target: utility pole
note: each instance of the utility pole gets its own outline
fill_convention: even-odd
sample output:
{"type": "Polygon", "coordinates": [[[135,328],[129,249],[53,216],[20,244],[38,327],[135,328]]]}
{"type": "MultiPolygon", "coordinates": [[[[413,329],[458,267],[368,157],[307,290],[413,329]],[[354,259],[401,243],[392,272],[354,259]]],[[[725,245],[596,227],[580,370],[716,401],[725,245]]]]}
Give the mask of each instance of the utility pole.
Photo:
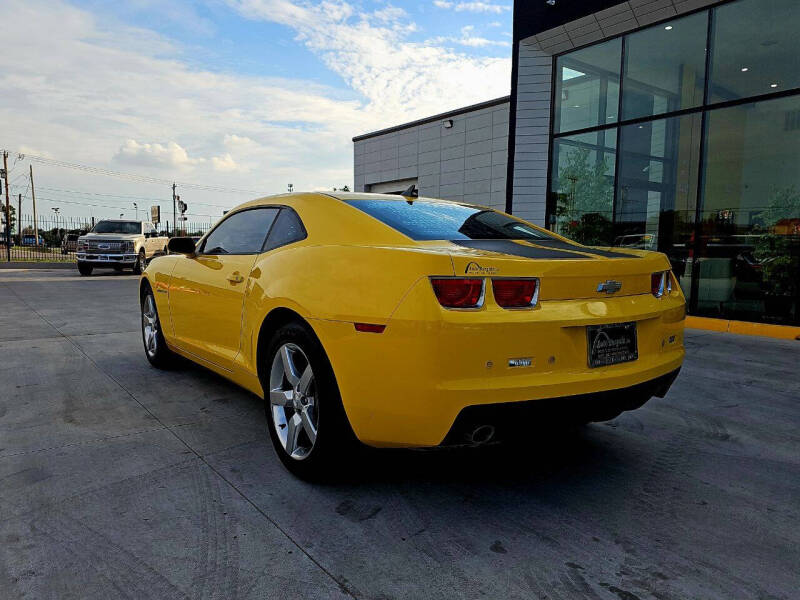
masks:
{"type": "Polygon", "coordinates": [[[30,184],[32,199],[33,213],[34,239],[36,244],[38,244],[38,225],[36,204],[34,182],[32,167],[30,164],[30,184]]]}
{"type": "Polygon", "coordinates": [[[173,183],[172,188],[173,210],[173,237],[177,236],[176,235],[177,218],[176,201],[176,185],[177,184],[173,183]]]}
{"type": "Polygon", "coordinates": [[[18,242],[21,247],[22,241],[22,227],[21,210],[22,194],[18,192],[18,207],[17,218],[18,238],[18,242]]]}
{"type": "Polygon", "coordinates": [[[9,263],[11,260],[10,246],[11,248],[10,218],[9,183],[8,169],[7,165],[8,151],[3,151],[3,162],[5,181],[5,194],[6,204],[5,208],[6,216],[6,235],[5,239],[7,252],[7,259],[9,263]]]}

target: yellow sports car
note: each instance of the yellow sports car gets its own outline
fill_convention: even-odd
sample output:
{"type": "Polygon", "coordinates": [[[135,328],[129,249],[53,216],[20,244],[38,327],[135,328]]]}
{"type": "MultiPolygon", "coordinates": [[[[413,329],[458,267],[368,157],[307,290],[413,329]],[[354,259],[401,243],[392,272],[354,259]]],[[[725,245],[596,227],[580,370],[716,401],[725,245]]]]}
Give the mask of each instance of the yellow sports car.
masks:
{"type": "Polygon", "coordinates": [[[143,274],[140,286],[143,340],[148,361],[165,368],[177,354],[208,367],[265,399],[269,433],[282,463],[299,476],[314,476],[356,440],[371,446],[426,447],[448,444],[478,444],[527,433],[532,425],[562,420],[585,422],[607,420],[668,391],[682,363],[685,301],[664,254],[639,250],[583,246],[504,213],[476,205],[427,198],[355,193],[297,193],[257,199],[228,212],[197,244],[190,238],[171,238],[168,255],[153,260],[143,274]]]}

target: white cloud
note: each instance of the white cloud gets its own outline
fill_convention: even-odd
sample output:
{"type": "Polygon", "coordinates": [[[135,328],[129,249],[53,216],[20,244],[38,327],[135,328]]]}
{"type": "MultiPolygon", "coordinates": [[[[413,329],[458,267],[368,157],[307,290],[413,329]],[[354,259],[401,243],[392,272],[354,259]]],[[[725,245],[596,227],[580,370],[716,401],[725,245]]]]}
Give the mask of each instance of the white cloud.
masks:
{"type": "Polygon", "coordinates": [[[439,8],[448,9],[452,9],[458,12],[486,13],[493,14],[500,14],[511,10],[511,6],[484,2],[454,2],[443,0],[434,0],[433,4],[439,8]]]}
{"type": "Polygon", "coordinates": [[[433,38],[431,42],[439,44],[445,44],[450,43],[470,47],[488,47],[493,46],[506,47],[510,47],[510,42],[503,40],[493,40],[472,34],[475,26],[469,25],[461,28],[461,37],[441,37],[433,38]]]}
{"type": "Polygon", "coordinates": [[[224,172],[230,172],[241,171],[242,169],[233,158],[230,153],[227,153],[220,157],[216,156],[212,157],[211,162],[215,171],[224,172]]]}
{"type": "MultiPolygon", "coordinates": [[[[0,53],[0,120],[8,125],[3,129],[4,144],[11,150],[36,149],[35,154],[84,164],[203,183],[212,172],[215,186],[281,192],[289,181],[298,189],[352,185],[351,136],[508,93],[510,59],[485,58],[451,50],[438,43],[409,41],[416,26],[403,10],[386,5],[371,13],[359,14],[346,2],[329,1],[316,5],[297,4],[284,0],[230,0],[233,7],[248,18],[278,22],[294,30],[297,37],[348,84],[350,93],[302,80],[262,77],[206,70],[184,61],[185,49],[152,31],[99,20],[95,15],[64,2],[39,0],[6,0],[4,41],[14,52],[0,53]]],[[[171,198],[168,190],[51,167],[38,166],[37,185],[110,193],[171,198]]],[[[235,205],[247,197],[184,190],[184,199],[195,209],[202,201],[235,205]]]]}
{"type": "Polygon", "coordinates": [[[159,143],[140,143],[133,139],[127,139],[114,156],[114,160],[127,164],[151,167],[172,167],[183,168],[196,165],[205,161],[201,158],[190,158],[185,148],[173,141],[168,142],[165,146],[159,143]]]}
{"type": "Polygon", "coordinates": [[[438,44],[436,38],[425,43],[410,41],[407,36],[407,19],[397,16],[384,20],[387,15],[381,11],[381,20],[375,20],[375,13],[355,14],[349,4],[336,0],[329,0],[317,5],[295,4],[286,0],[228,0],[229,4],[248,17],[282,24],[295,30],[300,40],[320,56],[331,69],[341,75],[350,87],[367,98],[364,115],[376,120],[379,115],[383,126],[506,94],[509,86],[510,59],[478,57],[452,51],[438,44]],[[476,86],[474,81],[482,81],[482,86],[476,86]]]}

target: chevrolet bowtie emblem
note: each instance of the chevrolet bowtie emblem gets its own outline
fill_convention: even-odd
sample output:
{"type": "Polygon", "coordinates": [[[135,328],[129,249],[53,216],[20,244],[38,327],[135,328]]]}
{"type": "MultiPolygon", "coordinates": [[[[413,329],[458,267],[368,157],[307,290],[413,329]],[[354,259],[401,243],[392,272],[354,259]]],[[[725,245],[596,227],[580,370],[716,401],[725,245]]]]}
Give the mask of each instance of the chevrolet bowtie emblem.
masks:
{"type": "Polygon", "coordinates": [[[622,283],[618,281],[614,280],[607,280],[607,281],[599,283],[597,287],[597,292],[604,292],[609,295],[618,292],[622,287],[622,283]]]}

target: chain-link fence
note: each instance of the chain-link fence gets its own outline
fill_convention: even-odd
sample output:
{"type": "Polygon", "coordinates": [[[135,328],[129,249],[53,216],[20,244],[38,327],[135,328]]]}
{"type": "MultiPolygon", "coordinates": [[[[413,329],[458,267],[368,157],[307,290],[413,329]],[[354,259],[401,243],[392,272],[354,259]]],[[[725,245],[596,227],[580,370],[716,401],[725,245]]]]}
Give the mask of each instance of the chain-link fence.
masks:
{"type": "MultiPolygon", "coordinates": [[[[77,239],[91,230],[98,219],[87,217],[38,216],[35,225],[33,215],[18,216],[11,214],[10,249],[6,237],[5,211],[0,224],[0,261],[25,262],[76,262],[77,239]],[[38,235],[33,234],[38,230],[38,235]]],[[[167,231],[165,224],[155,225],[163,235],[170,237],[174,234],[200,237],[211,227],[210,223],[185,223],[180,224],[177,232],[167,231]]]]}

